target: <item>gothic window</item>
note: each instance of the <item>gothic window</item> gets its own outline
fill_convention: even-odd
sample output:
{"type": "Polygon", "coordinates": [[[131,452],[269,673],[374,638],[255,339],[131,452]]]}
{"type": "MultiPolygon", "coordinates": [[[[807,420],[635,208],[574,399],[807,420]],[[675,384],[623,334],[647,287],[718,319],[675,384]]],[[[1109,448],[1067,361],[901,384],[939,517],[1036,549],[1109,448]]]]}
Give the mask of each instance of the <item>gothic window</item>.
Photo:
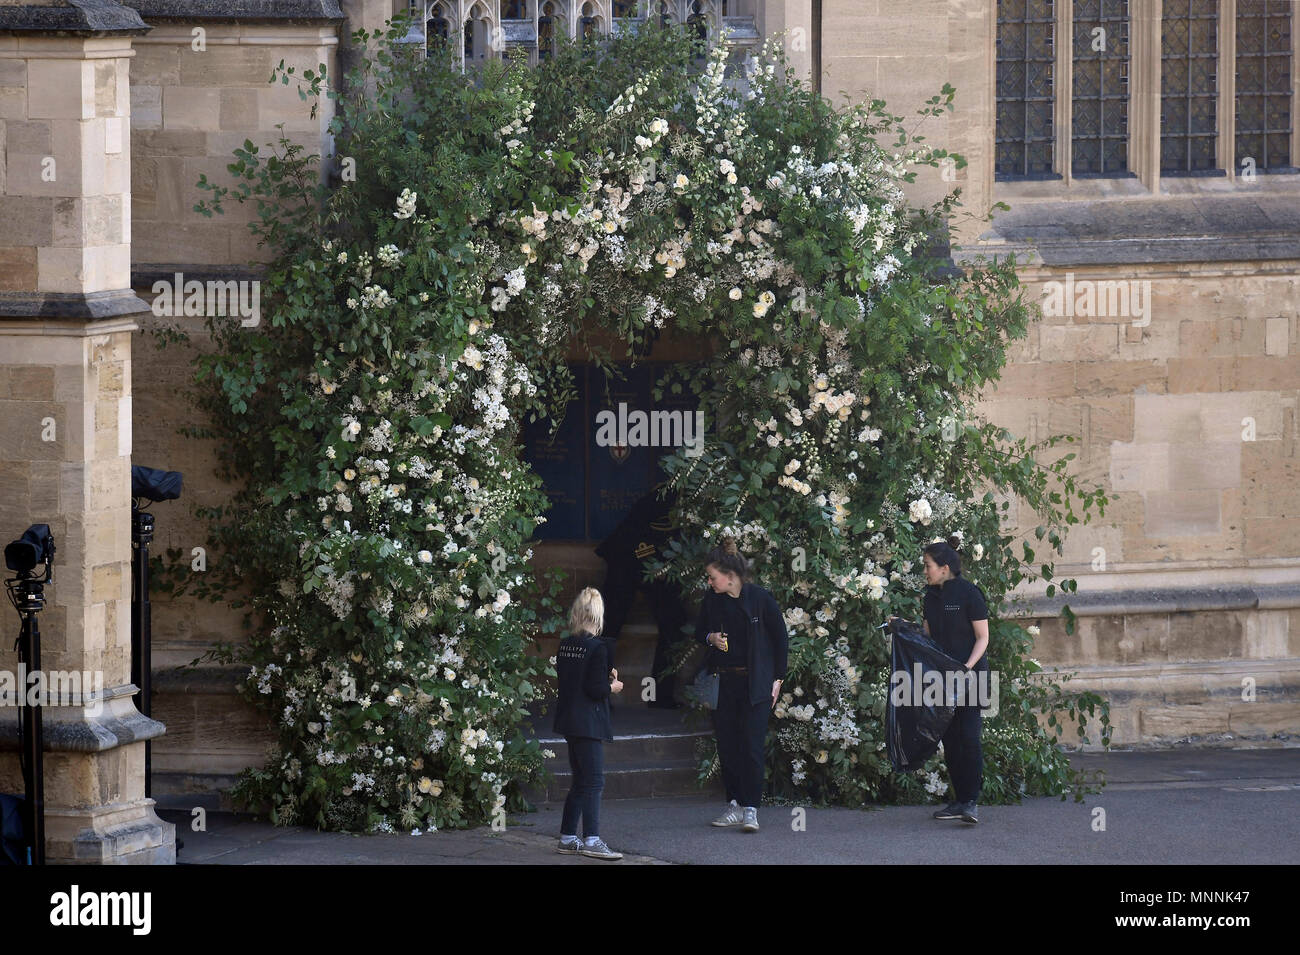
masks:
{"type": "Polygon", "coordinates": [[[698,55],[704,55],[707,49],[709,33],[708,15],[701,0],[693,0],[686,23],[688,29],[694,36],[696,43],[698,55]]]}
{"type": "Polygon", "coordinates": [[[1053,0],[997,0],[996,143],[995,174],[998,179],[1050,178],[1053,174],[1053,96],[1055,11],[1053,0]]]}
{"type": "Polygon", "coordinates": [[[501,13],[502,19],[528,19],[527,3],[526,0],[503,0],[501,7],[501,13]]]}
{"type": "Polygon", "coordinates": [[[580,21],[580,36],[584,42],[594,40],[598,33],[598,20],[592,3],[586,2],[582,7],[580,21]]]}
{"type": "Polygon", "coordinates": [[[449,39],[450,33],[450,22],[441,3],[434,3],[429,12],[430,19],[425,23],[426,55],[440,45],[445,45],[449,39]]]}
{"type": "Polygon", "coordinates": [[[549,0],[542,6],[541,15],[538,21],[538,60],[549,58],[554,52],[556,37],[556,10],[555,3],[549,0]]]}
{"type": "Polygon", "coordinates": [[[1294,171],[1290,147],[1293,128],[1292,55],[1293,3],[1288,0],[1237,0],[1236,45],[1236,113],[1235,162],[1237,169],[1250,168],[1259,170],[1294,171]]]}
{"type": "Polygon", "coordinates": [[[1127,0],[1074,0],[1072,67],[1072,170],[1075,176],[1112,176],[1125,174],[1127,170],[1129,75],[1129,17],[1127,0]]]}
{"type": "Polygon", "coordinates": [[[1164,0],[1161,28],[1161,174],[1182,175],[1212,172],[1218,167],[1216,152],[1218,125],[1217,110],[1218,0],[1164,0]]]}
{"type": "Polygon", "coordinates": [[[615,19],[626,18],[634,18],[637,12],[636,9],[637,5],[636,0],[613,0],[612,7],[612,15],[615,19]]]}

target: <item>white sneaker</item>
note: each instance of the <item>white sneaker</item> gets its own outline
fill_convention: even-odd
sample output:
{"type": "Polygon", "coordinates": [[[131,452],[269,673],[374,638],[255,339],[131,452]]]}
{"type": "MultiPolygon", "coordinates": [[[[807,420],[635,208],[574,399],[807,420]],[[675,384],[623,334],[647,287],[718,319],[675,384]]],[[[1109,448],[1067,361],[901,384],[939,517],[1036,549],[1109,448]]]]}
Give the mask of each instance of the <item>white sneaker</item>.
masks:
{"type": "Polygon", "coordinates": [[[733,799],[727,808],[721,816],[711,822],[714,827],[728,827],[740,825],[744,820],[744,815],[742,810],[733,799]]]}
{"type": "Polygon", "coordinates": [[[596,838],[594,842],[584,842],[579,849],[579,853],[584,856],[612,861],[623,859],[623,854],[608,847],[600,838],[596,838]]]}
{"type": "Polygon", "coordinates": [[[755,832],[759,831],[759,825],[757,819],[756,807],[743,807],[743,822],[741,828],[743,832],[755,832]]]}

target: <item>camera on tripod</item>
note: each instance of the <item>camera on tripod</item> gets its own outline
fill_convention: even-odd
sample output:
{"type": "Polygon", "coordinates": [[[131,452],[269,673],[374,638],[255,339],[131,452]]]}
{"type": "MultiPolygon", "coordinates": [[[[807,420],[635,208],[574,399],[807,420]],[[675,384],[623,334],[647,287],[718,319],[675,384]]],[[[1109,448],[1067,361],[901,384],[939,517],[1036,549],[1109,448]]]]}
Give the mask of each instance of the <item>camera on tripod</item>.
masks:
{"type": "Polygon", "coordinates": [[[41,564],[45,565],[46,582],[49,581],[55,550],[55,544],[48,524],[36,524],[30,526],[22,536],[5,547],[4,554],[6,567],[23,577],[34,576],[35,568],[41,564]]]}
{"type": "MultiPolygon", "coordinates": [[[[6,567],[17,575],[4,581],[8,595],[21,620],[21,631],[16,646],[20,673],[37,674],[41,673],[40,636],[37,618],[45,604],[44,585],[51,582],[55,545],[48,524],[34,524],[18,539],[8,544],[4,550],[6,567]],[[43,564],[43,572],[36,569],[43,564]]],[[[21,810],[23,832],[15,834],[6,833],[0,848],[6,860],[42,866],[45,860],[44,798],[43,775],[43,720],[40,706],[26,696],[19,715],[20,760],[25,794],[21,810]]]]}

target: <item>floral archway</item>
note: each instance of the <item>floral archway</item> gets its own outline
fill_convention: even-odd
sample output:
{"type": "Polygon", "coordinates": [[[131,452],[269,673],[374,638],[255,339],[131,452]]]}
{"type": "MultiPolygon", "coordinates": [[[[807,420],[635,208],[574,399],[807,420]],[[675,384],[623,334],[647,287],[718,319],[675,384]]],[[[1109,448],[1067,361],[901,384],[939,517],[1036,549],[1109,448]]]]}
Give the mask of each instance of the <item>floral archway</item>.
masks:
{"type": "MultiPolygon", "coordinates": [[[[603,364],[613,357],[592,335],[599,328],[638,354],[668,325],[715,341],[714,355],[678,365],[660,387],[692,390],[710,412],[703,454],[668,459],[682,522],[699,533],[679,543],[664,571],[694,582],[701,552],[722,533],[735,535],[785,609],[791,633],[791,671],[773,735],[771,777],[779,794],[858,805],[868,800],[920,800],[940,785],[939,769],[903,778],[888,771],[883,739],[885,645],[876,628],[887,613],[916,614],[920,547],[936,536],[960,535],[991,606],[1033,571],[1034,553],[1013,554],[991,488],[1018,494],[1044,516],[1038,535],[1057,547],[1065,525],[1105,499],[970,412],[1028,318],[1010,264],[945,269],[928,251],[955,209],[956,195],[929,209],[909,208],[902,186],[947,155],[910,136],[882,104],[837,110],[796,80],[771,41],[739,78],[720,46],[697,71],[689,30],[645,28],[598,47],[561,44],[538,70],[496,63],[468,80],[450,58],[411,62],[392,43],[399,25],[334,95],[319,71],[300,76],[309,98],[336,96],[338,153],[357,173],[316,188],[317,160],[284,139],[269,155],[247,143],[231,166],[234,188],[205,182],[209,213],[233,199],[258,203],[255,231],[271,249],[269,326],[251,331],[214,320],[215,351],[198,360],[204,405],[246,490],[212,519],[226,559],[214,565],[211,593],[245,593],[256,636],[239,653],[253,666],[248,691],[278,727],[278,748],[266,768],[246,773],[239,794],[284,821],[347,829],[413,829],[482,823],[522,804],[519,787],[539,773],[542,755],[520,729],[551,668],[528,652],[535,636],[559,625],[545,598],[556,586],[530,570],[530,539],[547,503],[520,453],[519,428],[529,417],[556,420],[574,391],[563,355],[576,338],[603,364]]],[[[1067,695],[1025,654],[1030,638],[1012,620],[994,619],[992,659],[1003,675],[1001,716],[988,729],[989,802],[1078,784],[1037,713],[1052,713],[1051,726],[1106,713],[1097,697],[1067,695]]],[[[952,106],[947,88],[922,111],[936,116],[952,106]]]]}

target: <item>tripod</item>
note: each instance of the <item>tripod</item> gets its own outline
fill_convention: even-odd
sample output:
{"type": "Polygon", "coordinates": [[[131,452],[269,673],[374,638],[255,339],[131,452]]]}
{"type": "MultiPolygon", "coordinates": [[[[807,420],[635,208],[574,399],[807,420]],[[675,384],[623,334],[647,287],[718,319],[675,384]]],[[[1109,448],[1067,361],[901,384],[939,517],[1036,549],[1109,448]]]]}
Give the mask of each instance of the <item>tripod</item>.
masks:
{"type": "MultiPolygon", "coordinates": [[[[23,698],[19,721],[21,745],[20,760],[26,796],[27,831],[29,839],[29,864],[45,865],[43,770],[43,727],[40,701],[33,703],[26,689],[26,678],[18,682],[23,698]]],[[[51,578],[47,564],[45,579],[23,576],[6,581],[9,597],[22,618],[21,630],[16,644],[20,674],[40,673],[40,638],[37,615],[43,609],[45,601],[43,587],[51,578]]]]}
{"type": "MultiPolygon", "coordinates": [[[[151,673],[151,607],[149,597],[149,543],[153,540],[154,516],[133,506],[132,519],[133,572],[132,627],[132,681],[139,689],[140,700],[139,710],[146,717],[151,716],[151,673]]],[[[151,797],[151,741],[145,741],[144,792],[146,798],[151,797]]]]}

